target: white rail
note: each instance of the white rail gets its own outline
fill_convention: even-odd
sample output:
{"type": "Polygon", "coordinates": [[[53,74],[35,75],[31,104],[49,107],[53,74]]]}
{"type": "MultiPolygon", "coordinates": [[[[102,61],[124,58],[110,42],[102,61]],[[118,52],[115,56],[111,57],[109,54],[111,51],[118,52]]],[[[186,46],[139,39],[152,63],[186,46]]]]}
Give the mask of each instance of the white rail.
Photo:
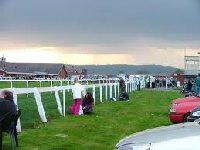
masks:
{"type": "MultiPolygon", "coordinates": [[[[17,106],[18,104],[18,95],[22,94],[26,94],[33,93],[36,102],[39,115],[42,122],[47,122],[47,120],[44,108],[42,102],[41,97],[41,93],[46,92],[55,92],[55,97],[58,109],[59,114],[65,117],[66,115],[66,105],[65,107],[66,100],[67,98],[65,94],[66,90],[69,91],[70,91],[72,87],[71,85],[67,85],[67,86],[42,87],[26,88],[9,88],[13,93],[14,97],[14,101],[17,106]],[[63,102],[61,105],[61,101],[59,95],[59,91],[62,91],[63,95],[63,102]]],[[[119,97],[119,82],[111,83],[113,82],[107,83],[109,82],[103,83],[99,82],[98,84],[86,85],[82,85],[86,88],[84,89],[88,89],[92,88],[93,90],[94,104],[96,101],[96,88],[99,88],[99,100],[101,104],[103,102],[103,100],[107,100],[108,98],[115,97],[115,98],[119,97]],[[105,94],[105,98],[103,98],[103,93],[105,94]],[[103,86],[106,89],[104,90],[103,91],[103,86]],[[114,96],[113,93],[113,87],[114,89],[114,96]],[[109,94],[108,92],[108,88],[110,92],[109,94]]],[[[128,81],[127,83],[126,81],[126,92],[128,93],[136,90],[137,88],[136,82],[132,81],[128,81]]],[[[20,120],[19,118],[17,128],[20,133],[21,131],[21,127],[20,120]]]]}
{"type": "MultiPolygon", "coordinates": [[[[29,83],[34,83],[32,82],[39,83],[39,87],[42,87],[42,83],[47,82],[51,83],[50,84],[50,87],[53,87],[54,82],[60,83],[59,86],[63,86],[65,84],[62,84],[67,82],[67,85],[71,85],[72,81],[70,80],[64,79],[66,80],[49,80],[51,79],[43,80],[15,80],[11,79],[9,80],[5,79],[7,80],[0,80],[0,84],[2,82],[9,82],[10,86],[10,88],[14,88],[13,83],[16,82],[14,83],[18,82],[22,82],[26,83],[26,88],[29,88],[29,83]]],[[[80,80],[81,83],[85,83],[87,86],[89,83],[90,82],[98,82],[99,84],[101,83],[105,83],[118,82],[119,80],[120,79],[110,78],[108,79],[84,79],[80,80]]]]}

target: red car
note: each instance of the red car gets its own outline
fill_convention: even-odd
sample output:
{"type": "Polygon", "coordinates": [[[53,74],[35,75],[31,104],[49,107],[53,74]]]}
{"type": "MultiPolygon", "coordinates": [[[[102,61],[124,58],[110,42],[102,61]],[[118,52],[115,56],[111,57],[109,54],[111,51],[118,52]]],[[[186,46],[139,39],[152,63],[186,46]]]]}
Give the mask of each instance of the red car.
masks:
{"type": "Polygon", "coordinates": [[[193,96],[191,97],[187,97],[175,99],[172,103],[170,107],[169,117],[171,122],[176,123],[186,122],[187,121],[187,117],[191,114],[190,113],[195,107],[200,106],[200,97],[197,97],[193,96]]]}

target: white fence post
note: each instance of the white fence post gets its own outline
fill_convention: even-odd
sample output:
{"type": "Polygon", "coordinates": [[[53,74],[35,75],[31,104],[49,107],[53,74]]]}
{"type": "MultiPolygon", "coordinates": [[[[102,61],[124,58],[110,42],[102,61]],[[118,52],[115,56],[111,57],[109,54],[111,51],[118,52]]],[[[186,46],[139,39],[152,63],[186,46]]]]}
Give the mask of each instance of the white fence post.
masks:
{"type": "Polygon", "coordinates": [[[105,98],[107,101],[108,97],[108,86],[106,81],[105,86],[105,98]]]}
{"type": "Polygon", "coordinates": [[[100,84],[100,101],[102,104],[102,84],[100,84]]]}
{"type": "Polygon", "coordinates": [[[110,85],[110,98],[112,98],[112,87],[113,87],[111,82],[110,85]]]}
{"type": "Polygon", "coordinates": [[[44,108],[41,100],[41,96],[37,88],[34,88],[34,95],[38,109],[39,114],[42,122],[47,122],[47,121],[44,108]]]}
{"type": "MultiPolygon", "coordinates": [[[[17,110],[20,110],[18,108],[17,95],[14,90],[13,88],[13,98],[14,102],[17,106],[17,110]]],[[[21,132],[21,125],[20,118],[18,118],[17,122],[17,126],[16,127],[18,132],[21,132]]]]}
{"type": "Polygon", "coordinates": [[[132,92],[133,91],[132,82],[131,80],[130,85],[130,92],[132,92]]]}
{"type": "Polygon", "coordinates": [[[128,84],[129,83],[125,82],[126,86],[126,93],[128,93],[128,84]]]}
{"type": "Polygon", "coordinates": [[[63,115],[65,118],[66,110],[65,104],[66,102],[66,98],[65,89],[63,89],[63,115]]]}
{"type": "Polygon", "coordinates": [[[93,85],[93,93],[94,103],[94,105],[96,100],[95,95],[95,85],[93,85]]]}
{"type": "Polygon", "coordinates": [[[119,83],[117,83],[118,91],[118,98],[120,95],[119,83]]]}
{"type": "Polygon", "coordinates": [[[54,87],[56,100],[58,108],[58,110],[61,116],[62,115],[63,117],[63,113],[62,106],[60,100],[58,87],[54,87]]]}
{"type": "Polygon", "coordinates": [[[128,91],[130,94],[130,82],[128,82],[128,91]]]}
{"type": "Polygon", "coordinates": [[[118,84],[114,83],[114,88],[115,94],[115,98],[117,98],[117,85],[118,84]]]}
{"type": "Polygon", "coordinates": [[[134,81],[132,81],[132,91],[134,91],[134,81]]]}

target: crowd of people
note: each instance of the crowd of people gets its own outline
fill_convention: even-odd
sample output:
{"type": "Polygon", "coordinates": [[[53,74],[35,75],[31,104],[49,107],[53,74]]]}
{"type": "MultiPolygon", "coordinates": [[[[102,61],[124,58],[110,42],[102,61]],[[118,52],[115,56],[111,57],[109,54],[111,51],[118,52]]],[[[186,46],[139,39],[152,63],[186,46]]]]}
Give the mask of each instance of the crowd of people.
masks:
{"type": "Polygon", "coordinates": [[[193,80],[194,79],[189,79],[188,81],[184,83],[182,92],[185,93],[186,98],[188,96],[194,95],[200,97],[200,72],[197,77],[193,80]]]}

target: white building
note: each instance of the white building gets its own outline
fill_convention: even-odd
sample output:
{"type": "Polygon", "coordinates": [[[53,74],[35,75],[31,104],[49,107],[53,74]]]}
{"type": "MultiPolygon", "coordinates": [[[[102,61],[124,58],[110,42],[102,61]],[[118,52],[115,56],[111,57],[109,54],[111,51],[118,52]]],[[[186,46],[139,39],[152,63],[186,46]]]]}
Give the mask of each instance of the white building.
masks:
{"type": "Polygon", "coordinates": [[[184,59],[184,75],[187,76],[196,76],[199,72],[199,56],[185,56],[184,59]]]}

